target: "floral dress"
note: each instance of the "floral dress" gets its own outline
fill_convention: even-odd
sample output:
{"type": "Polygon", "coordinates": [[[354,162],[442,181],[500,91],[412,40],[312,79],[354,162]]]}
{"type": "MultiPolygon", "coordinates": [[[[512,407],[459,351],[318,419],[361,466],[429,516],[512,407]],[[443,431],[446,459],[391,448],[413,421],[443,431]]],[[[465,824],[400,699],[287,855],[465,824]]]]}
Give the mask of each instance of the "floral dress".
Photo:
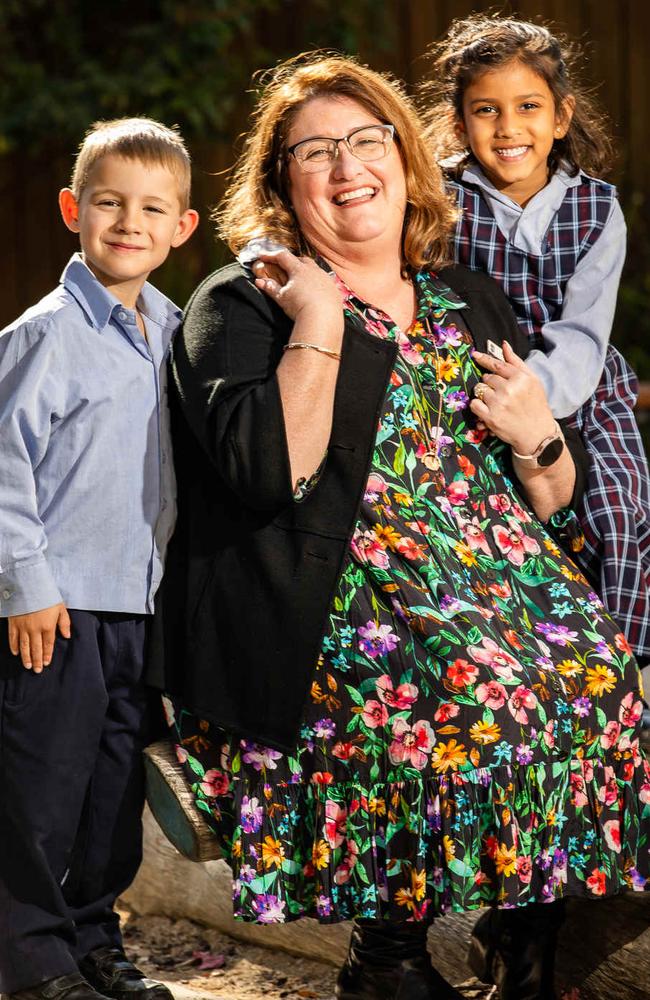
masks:
{"type": "Polygon", "coordinates": [[[345,311],[377,336],[396,341],[399,349],[376,435],[371,471],[347,558],[333,598],[297,745],[291,755],[221,732],[166,698],[171,735],[200,809],[217,834],[234,873],[234,916],[250,922],[281,922],[309,915],[328,923],[353,917],[423,920],[448,911],[463,911],[487,905],[514,906],[571,895],[602,896],[624,889],[650,889],[650,768],[639,748],[641,705],[640,676],[627,642],[581,574],[531,512],[511,476],[507,446],[477,426],[468,404],[480,374],[472,360],[472,341],[457,310],[462,305],[432,274],[417,275],[418,317],[407,333],[346,290],[345,311]]]}

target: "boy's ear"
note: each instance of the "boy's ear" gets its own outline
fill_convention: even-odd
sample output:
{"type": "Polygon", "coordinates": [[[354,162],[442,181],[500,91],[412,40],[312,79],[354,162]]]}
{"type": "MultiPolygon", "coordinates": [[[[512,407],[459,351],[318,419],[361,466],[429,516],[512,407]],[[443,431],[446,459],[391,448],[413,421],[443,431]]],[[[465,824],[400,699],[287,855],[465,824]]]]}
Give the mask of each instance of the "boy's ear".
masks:
{"type": "Polygon", "coordinates": [[[570,94],[565,97],[557,113],[555,119],[556,123],[554,133],[555,138],[559,139],[565,137],[569,129],[576,105],[576,101],[574,96],[570,94]]]}
{"type": "Polygon", "coordinates": [[[467,144],[467,137],[465,125],[462,117],[458,116],[455,119],[454,128],[454,132],[457,139],[463,144],[467,144]]]}
{"type": "Polygon", "coordinates": [[[197,227],[199,220],[199,216],[198,212],[192,209],[187,209],[179,218],[174,236],[171,242],[171,247],[179,247],[189,239],[197,227]]]}
{"type": "Polygon", "coordinates": [[[70,188],[63,188],[59,194],[59,207],[64,223],[69,230],[75,233],[79,233],[80,229],[79,220],[79,207],[78,202],[70,188]]]}

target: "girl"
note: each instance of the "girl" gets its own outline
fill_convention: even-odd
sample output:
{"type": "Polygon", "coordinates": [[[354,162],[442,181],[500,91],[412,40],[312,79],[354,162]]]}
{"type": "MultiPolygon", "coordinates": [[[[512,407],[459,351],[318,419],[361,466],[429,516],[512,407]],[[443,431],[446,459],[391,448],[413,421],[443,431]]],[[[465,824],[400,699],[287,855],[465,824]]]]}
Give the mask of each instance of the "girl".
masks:
{"type": "Polygon", "coordinates": [[[638,386],[636,376],[609,340],[625,249],[625,225],[614,187],[590,175],[605,168],[611,153],[602,118],[573,79],[574,54],[542,25],[479,14],[454,22],[445,38],[434,47],[434,72],[425,89],[429,133],[447,168],[450,188],[460,209],[455,236],[455,260],[473,269],[486,271],[501,284],[534,348],[527,361],[543,382],[555,417],[571,417],[582,434],[591,457],[590,483],[578,515],[585,542],[577,557],[642,662],[650,660],[650,490],[647,462],[633,412],[638,386]]]}

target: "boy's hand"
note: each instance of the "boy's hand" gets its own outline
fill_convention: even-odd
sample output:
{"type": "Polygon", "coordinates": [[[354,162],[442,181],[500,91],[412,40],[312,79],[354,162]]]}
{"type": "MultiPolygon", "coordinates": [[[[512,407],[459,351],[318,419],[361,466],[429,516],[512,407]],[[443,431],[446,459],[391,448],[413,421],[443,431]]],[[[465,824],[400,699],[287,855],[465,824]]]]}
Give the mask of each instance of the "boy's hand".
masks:
{"type": "Polygon", "coordinates": [[[22,615],[10,616],[8,622],[10,651],[16,656],[20,653],[23,665],[27,669],[33,669],[35,673],[39,673],[50,664],[52,658],[57,627],[64,638],[70,638],[70,619],[65,605],[61,603],[48,608],[22,615]]]}

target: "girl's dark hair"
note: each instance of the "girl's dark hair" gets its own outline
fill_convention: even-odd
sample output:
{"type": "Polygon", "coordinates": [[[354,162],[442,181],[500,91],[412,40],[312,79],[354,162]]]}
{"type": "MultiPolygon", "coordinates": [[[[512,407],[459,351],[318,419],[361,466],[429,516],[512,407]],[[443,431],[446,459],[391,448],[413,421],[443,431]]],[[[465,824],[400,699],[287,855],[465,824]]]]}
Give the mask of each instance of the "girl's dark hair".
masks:
{"type": "Polygon", "coordinates": [[[455,20],[442,40],[434,44],[429,51],[432,61],[430,79],[422,85],[421,94],[427,135],[440,159],[461,153],[459,166],[470,156],[457,133],[457,124],[463,113],[463,96],[467,87],[482,74],[517,59],[545,80],[554,98],[556,109],[560,110],[569,95],[576,103],[567,136],[555,141],[548,160],[551,173],[563,165],[573,176],[581,170],[600,175],[610,167],[613,158],[606,120],[590,93],[578,84],[576,67],[582,56],[580,49],[564,37],[555,35],[544,25],[495,15],[476,14],[467,18],[455,20]]]}

